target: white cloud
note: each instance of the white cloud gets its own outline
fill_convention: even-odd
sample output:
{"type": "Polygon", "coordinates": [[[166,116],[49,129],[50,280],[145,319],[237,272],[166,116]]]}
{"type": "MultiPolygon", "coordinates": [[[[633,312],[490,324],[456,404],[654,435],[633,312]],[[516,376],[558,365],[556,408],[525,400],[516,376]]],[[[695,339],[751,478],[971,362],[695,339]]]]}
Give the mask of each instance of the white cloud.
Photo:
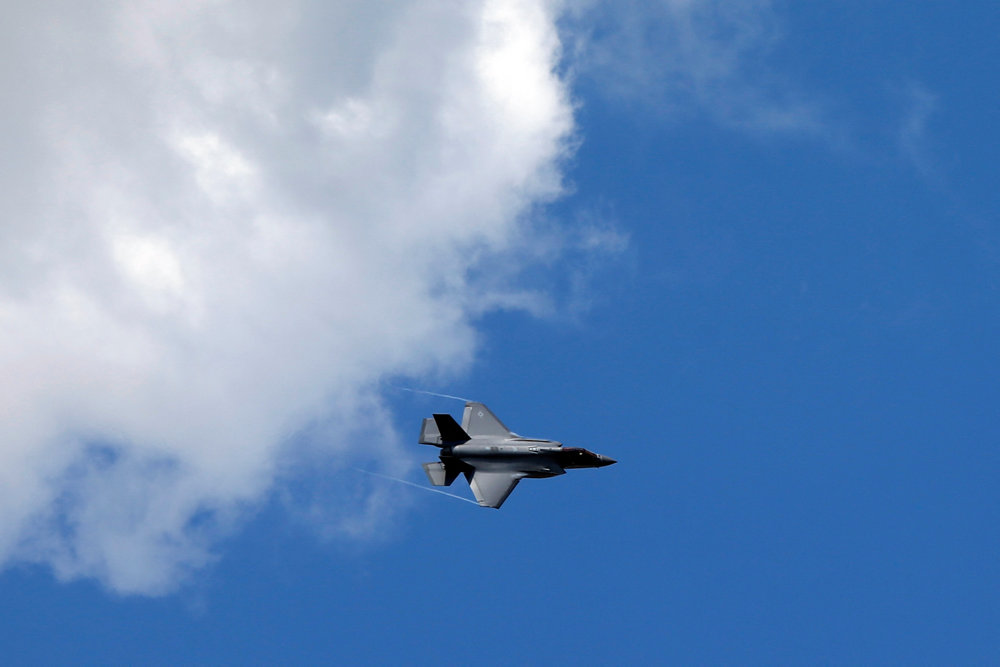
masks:
{"type": "MultiPolygon", "coordinates": [[[[336,461],[371,455],[389,461],[400,453],[375,389],[384,375],[456,372],[472,358],[477,340],[469,318],[485,305],[525,301],[516,285],[475,280],[470,271],[478,262],[516,251],[532,239],[527,213],[561,193],[560,164],[574,125],[565,87],[554,72],[560,53],[552,9],[543,2],[502,0],[465,3],[403,2],[387,7],[365,2],[214,2],[34,3],[11,12],[2,29],[0,230],[0,562],[47,562],[61,578],[97,577],[118,592],[159,593],[173,589],[187,573],[211,561],[213,541],[268,495],[283,472],[294,468],[293,436],[324,425],[308,442],[336,461]],[[356,451],[346,424],[381,434],[356,451]]],[[[385,499],[365,488],[325,516],[347,533],[362,533],[387,511],[385,499]]]]}
{"type": "Polygon", "coordinates": [[[810,133],[830,132],[821,103],[801,91],[771,63],[771,51],[781,38],[782,25],[769,0],[627,0],[623,2],[588,1],[577,5],[567,24],[576,44],[574,59],[577,75],[595,79],[606,93],[620,99],[640,101],[671,116],[707,115],[716,122],[748,131],[764,133],[783,132],[810,133]]]}
{"type": "Polygon", "coordinates": [[[928,123],[938,109],[938,97],[918,83],[910,83],[903,91],[906,103],[905,113],[897,131],[898,146],[901,153],[923,177],[933,179],[941,178],[935,173],[934,162],[928,144],[928,123]]]}

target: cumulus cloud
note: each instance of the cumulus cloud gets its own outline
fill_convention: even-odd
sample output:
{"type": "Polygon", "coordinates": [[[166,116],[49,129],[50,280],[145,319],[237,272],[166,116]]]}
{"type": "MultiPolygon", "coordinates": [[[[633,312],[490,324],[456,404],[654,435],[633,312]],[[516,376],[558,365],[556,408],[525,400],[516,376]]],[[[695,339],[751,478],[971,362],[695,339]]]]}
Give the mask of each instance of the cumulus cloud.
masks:
{"type": "MultiPolygon", "coordinates": [[[[473,318],[491,305],[518,303],[517,285],[476,278],[475,267],[531,244],[533,208],[561,194],[560,168],[574,127],[565,85],[555,73],[561,51],[551,6],[535,0],[372,3],[182,1],[77,3],[54,0],[12,8],[4,22],[2,46],[0,240],[0,562],[46,562],[60,578],[97,577],[119,593],[162,593],[211,559],[213,543],[266,497],[294,454],[294,436],[320,427],[327,455],[350,458],[349,424],[380,429],[378,443],[364,442],[389,460],[397,442],[376,390],[383,376],[456,372],[471,360],[477,346],[473,318]]],[[[362,492],[340,522],[347,532],[361,532],[385,506],[373,492],[362,492]]]]}

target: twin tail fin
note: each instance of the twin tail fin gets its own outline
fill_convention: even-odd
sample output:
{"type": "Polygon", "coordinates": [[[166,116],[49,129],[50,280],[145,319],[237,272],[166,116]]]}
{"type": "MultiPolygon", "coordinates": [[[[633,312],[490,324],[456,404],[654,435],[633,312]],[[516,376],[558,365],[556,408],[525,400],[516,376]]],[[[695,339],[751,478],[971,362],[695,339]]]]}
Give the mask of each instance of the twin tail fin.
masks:
{"type": "Polygon", "coordinates": [[[432,418],[424,419],[419,440],[420,444],[428,444],[440,447],[467,442],[470,438],[469,434],[448,414],[434,414],[432,418]]]}

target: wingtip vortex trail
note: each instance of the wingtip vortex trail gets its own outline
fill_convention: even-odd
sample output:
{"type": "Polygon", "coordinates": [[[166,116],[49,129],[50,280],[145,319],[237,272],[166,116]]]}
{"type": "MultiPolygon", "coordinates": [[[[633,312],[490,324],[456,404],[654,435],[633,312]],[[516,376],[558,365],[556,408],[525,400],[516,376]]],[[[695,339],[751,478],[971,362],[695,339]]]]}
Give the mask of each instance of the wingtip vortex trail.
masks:
{"type": "Polygon", "coordinates": [[[422,390],[399,386],[394,386],[394,388],[404,391],[420,394],[444,398],[457,400],[465,402],[473,402],[472,399],[446,394],[422,390]]]}
{"type": "Polygon", "coordinates": [[[477,502],[467,498],[454,494],[423,486],[410,481],[355,467],[353,469],[359,472],[408,485],[422,490],[446,496],[467,502],[478,506],[477,502]]]}

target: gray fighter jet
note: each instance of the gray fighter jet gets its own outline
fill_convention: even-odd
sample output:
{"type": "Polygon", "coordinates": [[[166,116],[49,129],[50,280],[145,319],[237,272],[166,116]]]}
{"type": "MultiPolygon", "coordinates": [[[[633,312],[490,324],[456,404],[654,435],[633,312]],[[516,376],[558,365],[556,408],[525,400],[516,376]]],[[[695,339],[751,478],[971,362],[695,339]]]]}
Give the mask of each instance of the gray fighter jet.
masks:
{"type": "Polygon", "coordinates": [[[614,459],[597,454],[582,448],[566,447],[555,441],[522,437],[512,432],[482,403],[468,402],[465,407],[462,424],[458,424],[450,414],[434,414],[432,418],[424,419],[419,442],[441,448],[440,461],[422,464],[425,471],[433,486],[449,486],[460,474],[464,474],[480,506],[499,508],[522,478],[545,478],[564,474],[566,469],[602,467],[616,463],[614,459]]]}

